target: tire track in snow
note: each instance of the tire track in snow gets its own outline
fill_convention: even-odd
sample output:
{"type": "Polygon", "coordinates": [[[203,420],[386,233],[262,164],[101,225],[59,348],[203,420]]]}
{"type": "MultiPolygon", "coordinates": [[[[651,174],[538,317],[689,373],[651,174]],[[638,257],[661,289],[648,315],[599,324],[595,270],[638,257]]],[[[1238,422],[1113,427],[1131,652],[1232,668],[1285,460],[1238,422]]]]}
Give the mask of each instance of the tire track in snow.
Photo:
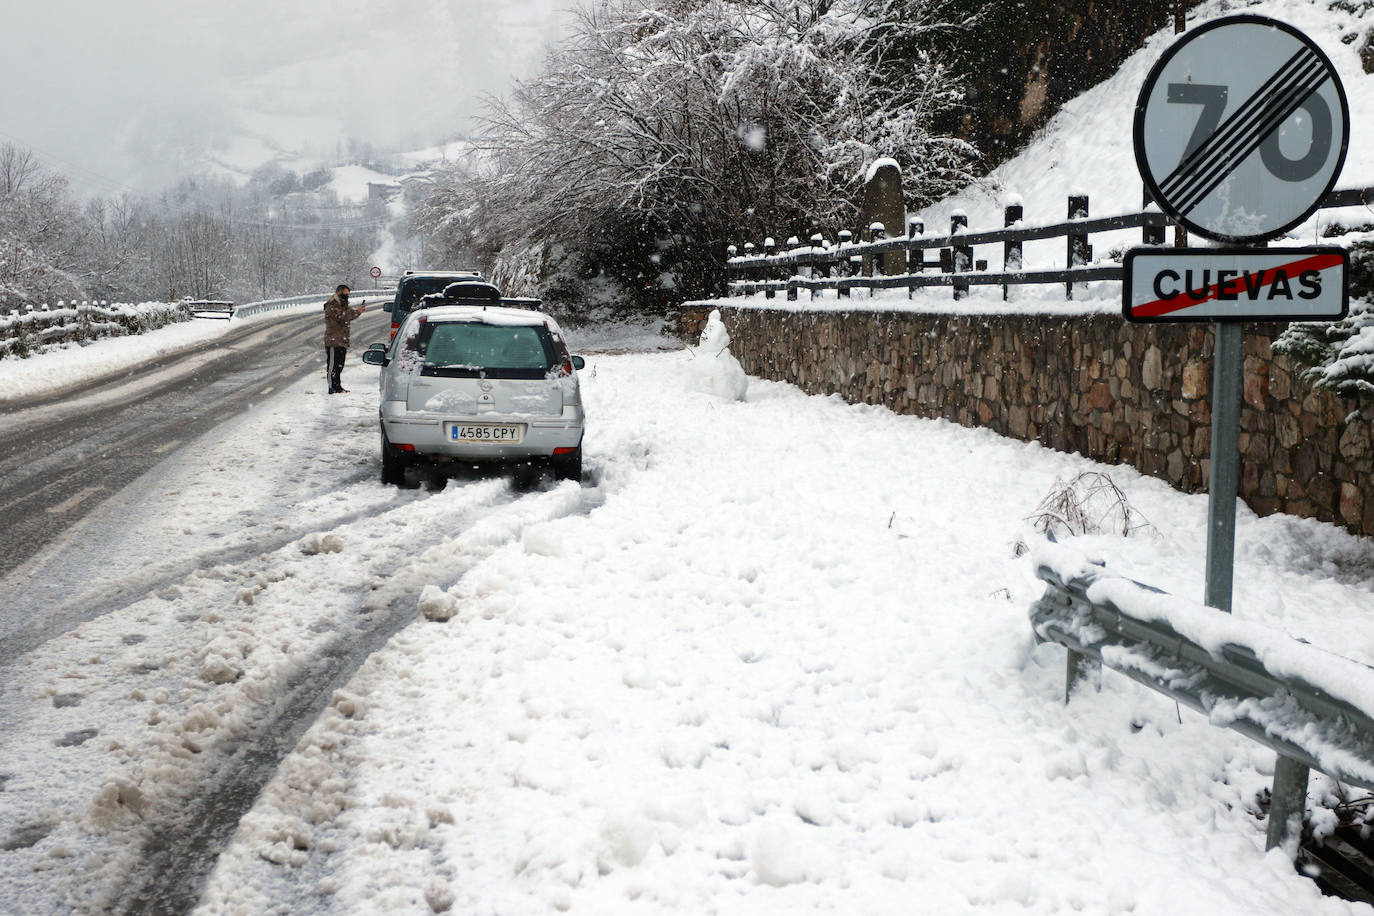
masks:
{"type": "Polygon", "coordinates": [[[593,509],[601,493],[565,485],[512,500],[499,499],[476,513],[471,523],[455,538],[430,545],[355,607],[360,613],[372,616],[361,633],[331,638],[276,696],[271,716],[255,725],[252,736],[244,739],[228,763],[207,779],[202,779],[194,799],[163,824],[147,832],[143,858],[124,892],[109,905],[113,911],[131,913],[181,913],[193,908],[218,855],[281,762],[326,707],[337,689],[347,683],[369,656],[416,619],[415,601],[422,586],[440,581],[449,587],[485,558],[519,538],[527,525],[593,509]]]}
{"type": "MultiPolygon", "coordinates": [[[[62,632],[85,621],[119,610],[175,585],[196,571],[214,565],[239,564],[280,549],[311,534],[323,534],[395,505],[395,494],[384,494],[383,498],[370,501],[358,508],[321,519],[307,526],[298,526],[266,535],[259,540],[236,547],[205,549],[151,569],[145,569],[121,580],[102,582],[99,587],[64,601],[47,611],[43,623],[22,626],[6,634],[0,646],[0,669],[10,665],[58,632],[62,632]]],[[[340,481],[342,486],[351,486],[376,478],[375,469],[368,468],[340,481]]],[[[12,591],[11,605],[23,603],[14,599],[12,591]]]]}
{"type": "MultiPolygon", "coordinates": [[[[0,796],[0,844],[17,848],[0,870],[0,886],[12,887],[40,911],[105,911],[146,880],[140,859],[184,851],[158,848],[175,830],[194,835],[199,817],[224,819],[224,808],[198,801],[232,779],[241,764],[257,764],[262,781],[261,763],[290,745],[290,731],[308,725],[332,672],[342,671],[367,644],[414,616],[408,569],[421,557],[467,529],[490,530],[484,521],[518,502],[505,482],[493,480],[406,502],[235,563],[193,572],[167,590],[103,615],[36,649],[0,678],[0,706],[5,712],[5,741],[0,746],[0,775],[7,777],[0,796]],[[234,634],[253,641],[261,651],[243,658],[240,676],[217,682],[206,675],[214,645],[234,634]],[[71,727],[99,724],[99,738],[68,748],[61,745],[71,727]],[[285,606],[273,607],[272,592],[292,588],[285,606]],[[88,867],[66,857],[75,849],[90,851],[88,867]],[[302,715],[306,722],[293,727],[291,715],[302,715]]],[[[242,779],[224,798],[247,792],[242,779]]],[[[189,863],[183,867],[192,878],[200,873],[189,863]]]]}

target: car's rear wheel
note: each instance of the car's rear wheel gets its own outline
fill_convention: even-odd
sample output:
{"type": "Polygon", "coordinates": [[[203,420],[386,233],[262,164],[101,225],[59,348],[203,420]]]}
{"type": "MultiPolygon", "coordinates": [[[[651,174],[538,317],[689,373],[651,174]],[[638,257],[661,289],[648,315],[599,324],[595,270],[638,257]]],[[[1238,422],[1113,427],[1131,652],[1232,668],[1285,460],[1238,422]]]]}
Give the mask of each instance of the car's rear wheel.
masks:
{"type": "Polygon", "coordinates": [[[571,453],[554,457],[551,463],[555,476],[559,479],[580,481],[582,476],[582,450],[580,446],[571,453]]]}
{"type": "Polygon", "coordinates": [[[392,446],[383,430],[381,436],[381,479],[384,484],[402,486],[406,485],[405,473],[409,463],[401,451],[392,446]]]}

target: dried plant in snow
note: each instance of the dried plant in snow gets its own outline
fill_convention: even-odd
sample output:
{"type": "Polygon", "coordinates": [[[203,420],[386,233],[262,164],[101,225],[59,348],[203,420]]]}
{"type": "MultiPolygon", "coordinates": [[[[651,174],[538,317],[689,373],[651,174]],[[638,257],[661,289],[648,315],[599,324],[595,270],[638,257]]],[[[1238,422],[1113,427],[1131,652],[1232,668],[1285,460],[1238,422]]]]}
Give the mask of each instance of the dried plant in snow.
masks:
{"type": "Polygon", "coordinates": [[[1123,537],[1154,527],[1129,503],[1125,494],[1107,474],[1093,471],[1081,473],[1067,481],[1057,480],[1051,491],[1027,519],[1037,531],[1053,537],[1105,534],[1117,534],[1123,537]]]}

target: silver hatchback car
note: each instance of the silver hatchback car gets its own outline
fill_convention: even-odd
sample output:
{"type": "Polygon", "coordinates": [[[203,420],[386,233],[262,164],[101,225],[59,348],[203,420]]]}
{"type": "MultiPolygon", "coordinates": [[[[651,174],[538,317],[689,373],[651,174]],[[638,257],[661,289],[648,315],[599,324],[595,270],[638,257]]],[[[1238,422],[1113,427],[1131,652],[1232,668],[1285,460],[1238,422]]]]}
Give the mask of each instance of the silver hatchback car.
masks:
{"type": "Polygon", "coordinates": [[[406,468],[418,465],[471,465],[494,462],[531,466],[547,465],[562,479],[581,479],[584,414],[576,370],[584,366],[582,357],[569,355],[561,330],[550,316],[536,311],[490,306],[436,306],[410,313],[388,345],[376,344],[363,353],[363,362],[380,366],[381,478],[387,484],[404,484],[406,468]]]}

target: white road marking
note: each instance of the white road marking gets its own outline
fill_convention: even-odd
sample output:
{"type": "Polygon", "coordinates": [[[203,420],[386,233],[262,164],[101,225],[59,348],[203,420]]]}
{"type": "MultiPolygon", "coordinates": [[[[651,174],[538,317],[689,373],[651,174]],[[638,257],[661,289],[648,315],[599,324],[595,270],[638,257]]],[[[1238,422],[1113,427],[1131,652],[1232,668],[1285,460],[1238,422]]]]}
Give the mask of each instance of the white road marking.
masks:
{"type": "Polygon", "coordinates": [[[46,511],[50,514],[61,514],[70,510],[93,494],[101,491],[102,487],[89,487],[79,491],[68,499],[60,503],[50,507],[46,511]]]}
{"type": "Polygon", "coordinates": [[[260,396],[264,396],[269,394],[276,389],[270,385],[269,387],[265,389],[260,392],[260,396]]]}
{"type": "Polygon", "coordinates": [[[154,452],[159,454],[167,452],[181,444],[182,440],[177,439],[173,439],[155,448],[154,452]]]}

